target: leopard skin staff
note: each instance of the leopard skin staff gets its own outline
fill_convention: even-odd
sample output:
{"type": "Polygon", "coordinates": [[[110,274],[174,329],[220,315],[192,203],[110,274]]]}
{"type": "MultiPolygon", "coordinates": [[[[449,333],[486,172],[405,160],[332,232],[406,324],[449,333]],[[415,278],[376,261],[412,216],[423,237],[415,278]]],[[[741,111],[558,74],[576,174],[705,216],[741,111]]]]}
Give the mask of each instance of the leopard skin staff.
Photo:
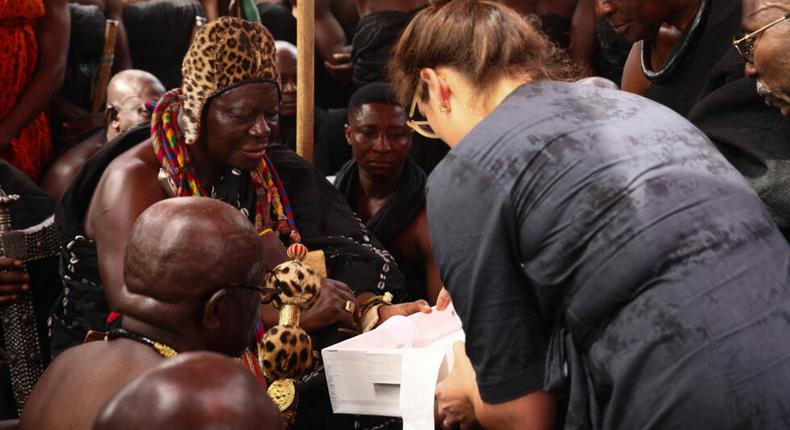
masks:
{"type": "MultiPolygon", "coordinates": [[[[14,397],[20,414],[33,387],[43,372],[43,359],[39,341],[39,337],[33,305],[33,298],[31,290],[17,294],[17,300],[12,303],[0,305],[0,319],[3,331],[4,352],[9,365],[14,397]]],[[[20,259],[23,263],[57,254],[58,244],[54,229],[53,216],[38,225],[25,230],[12,230],[10,206],[20,198],[18,195],[7,195],[0,187],[0,255],[20,259]]]]}
{"type": "MultiPolygon", "coordinates": [[[[308,250],[304,245],[297,243],[288,247],[287,254],[291,260],[280,264],[266,275],[265,284],[269,288],[280,291],[271,305],[280,311],[279,324],[269,329],[259,343],[259,360],[261,361],[264,375],[270,383],[268,393],[282,414],[287,428],[291,428],[295,422],[298,399],[295,382],[313,367],[313,355],[311,338],[300,326],[300,313],[310,308],[316,302],[321,290],[320,273],[326,269],[311,267],[308,262],[308,250]]],[[[311,260],[324,266],[323,253],[319,251],[321,257],[311,260]]]]}

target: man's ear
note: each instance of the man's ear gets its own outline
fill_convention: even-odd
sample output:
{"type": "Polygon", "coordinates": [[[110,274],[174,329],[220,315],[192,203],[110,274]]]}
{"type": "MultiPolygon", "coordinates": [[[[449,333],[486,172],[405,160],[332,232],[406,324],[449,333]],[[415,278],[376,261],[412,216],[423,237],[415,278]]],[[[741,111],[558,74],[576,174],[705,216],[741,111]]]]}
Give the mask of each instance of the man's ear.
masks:
{"type": "Polygon", "coordinates": [[[224,317],[230,309],[230,304],[228,299],[227,290],[223,288],[215,292],[206,302],[204,306],[202,324],[206,329],[213,330],[218,329],[223,323],[224,317]]]}
{"type": "Polygon", "coordinates": [[[348,123],[347,122],[344,126],[344,134],[347,142],[349,146],[354,146],[352,145],[351,136],[351,132],[350,127],[348,123]]]}
{"type": "Polygon", "coordinates": [[[105,111],[105,117],[108,128],[115,130],[118,133],[120,133],[120,126],[119,113],[116,108],[112,106],[108,106],[105,111]]]}

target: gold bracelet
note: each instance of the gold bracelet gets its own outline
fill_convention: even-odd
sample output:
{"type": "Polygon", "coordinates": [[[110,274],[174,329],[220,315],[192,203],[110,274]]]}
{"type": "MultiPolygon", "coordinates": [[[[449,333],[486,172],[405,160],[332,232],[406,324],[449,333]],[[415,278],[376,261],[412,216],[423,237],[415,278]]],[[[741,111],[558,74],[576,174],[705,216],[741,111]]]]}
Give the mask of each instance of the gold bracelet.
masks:
{"type": "Polygon", "coordinates": [[[273,229],[271,228],[267,228],[263,230],[259,233],[259,236],[264,236],[269,233],[273,233],[273,229]]]}
{"type": "Polygon", "coordinates": [[[379,320],[378,309],[384,305],[391,305],[392,303],[393,295],[389,292],[387,292],[383,295],[374,297],[368,300],[359,307],[359,314],[358,312],[359,319],[358,321],[361,331],[366,332],[374,328],[378,324],[379,320]]]}
{"type": "Polygon", "coordinates": [[[380,307],[384,306],[383,302],[375,305],[368,308],[364,313],[361,319],[360,327],[363,333],[371,330],[376,327],[380,319],[378,311],[380,307]]]}

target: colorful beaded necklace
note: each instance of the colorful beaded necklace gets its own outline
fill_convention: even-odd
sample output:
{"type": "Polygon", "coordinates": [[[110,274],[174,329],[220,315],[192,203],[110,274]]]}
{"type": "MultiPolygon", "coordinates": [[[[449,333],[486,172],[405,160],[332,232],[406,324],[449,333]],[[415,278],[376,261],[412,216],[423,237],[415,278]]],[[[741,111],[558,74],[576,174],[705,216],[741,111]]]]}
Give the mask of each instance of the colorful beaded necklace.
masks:
{"type": "MultiPolygon", "coordinates": [[[[187,147],[178,126],[178,114],[181,109],[182,94],[180,89],[175,89],[164,94],[153,112],[151,125],[152,141],[157,158],[162,168],[172,179],[176,188],[176,196],[207,196],[190,164],[187,147]]],[[[265,155],[256,169],[249,173],[256,192],[256,205],[255,226],[259,234],[265,234],[269,227],[263,224],[268,212],[275,221],[274,230],[278,232],[282,240],[289,239],[291,243],[297,243],[301,241],[295,222],[293,211],[281,180],[271,160],[265,155]]]]}

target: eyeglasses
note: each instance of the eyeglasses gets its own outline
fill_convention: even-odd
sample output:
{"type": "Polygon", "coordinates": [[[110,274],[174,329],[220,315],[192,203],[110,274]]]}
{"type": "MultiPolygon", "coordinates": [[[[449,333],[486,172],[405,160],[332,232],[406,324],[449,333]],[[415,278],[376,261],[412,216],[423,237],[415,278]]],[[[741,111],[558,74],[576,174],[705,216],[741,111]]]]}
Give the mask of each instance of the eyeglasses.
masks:
{"type": "Polygon", "coordinates": [[[430,124],[427,120],[415,120],[414,116],[417,110],[417,103],[420,91],[420,84],[418,83],[409,112],[406,124],[409,127],[419,134],[427,138],[434,139],[441,139],[433,130],[430,124]]]}
{"type": "Polygon", "coordinates": [[[764,26],[753,32],[733,41],[733,44],[738,53],[749,63],[754,63],[754,58],[755,48],[754,44],[756,36],[767,30],[773,26],[782,22],[790,18],[790,13],[764,26]]]}
{"type": "Polygon", "coordinates": [[[271,302],[276,298],[278,294],[282,292],[280,288],[273,288],[243,284],[235,283],[231,283],[217,289],[239,288],[257,290],[260,294],[260,304],[267,304],[271,302]]]}

